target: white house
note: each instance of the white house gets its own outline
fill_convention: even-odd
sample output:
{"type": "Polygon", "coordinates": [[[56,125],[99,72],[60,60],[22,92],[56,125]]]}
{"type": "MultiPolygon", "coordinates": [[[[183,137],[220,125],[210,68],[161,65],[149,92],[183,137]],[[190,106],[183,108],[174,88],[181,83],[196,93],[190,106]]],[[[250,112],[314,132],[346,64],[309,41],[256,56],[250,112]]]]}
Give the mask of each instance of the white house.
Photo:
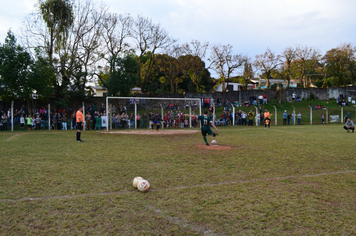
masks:
{"type": "MultiPolygon", "coordinates": [[[[226,82],[225,87],[226,85],[227,91],[227,92],[230,91],[239,91],[240,89],[243,85],[239,83],[233,82],[226,82]]],[[[222,84],[218,84],[220,85],[217,85],[217,88],[213,91],[218,92],[222,92],[222,84]]],[[[249,90],[253,89],[255,85],[253,84],[248,84],[247,87],[248,91],[249,90]]]]}

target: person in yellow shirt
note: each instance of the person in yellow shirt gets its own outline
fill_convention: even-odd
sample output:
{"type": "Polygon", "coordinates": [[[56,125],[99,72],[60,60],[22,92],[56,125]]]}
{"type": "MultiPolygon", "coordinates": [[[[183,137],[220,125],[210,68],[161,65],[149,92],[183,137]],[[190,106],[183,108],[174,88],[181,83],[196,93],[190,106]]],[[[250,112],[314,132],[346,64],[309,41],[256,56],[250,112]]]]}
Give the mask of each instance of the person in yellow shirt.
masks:
{"type": "Polygon", "coordinates": [[[76,115],[77,131],[77,137],[76,141],[79,142],[84,142],[81,139],[81,131],[83,130],[84,122],[83,107],[80,107],[77,112],[76,115]]]}

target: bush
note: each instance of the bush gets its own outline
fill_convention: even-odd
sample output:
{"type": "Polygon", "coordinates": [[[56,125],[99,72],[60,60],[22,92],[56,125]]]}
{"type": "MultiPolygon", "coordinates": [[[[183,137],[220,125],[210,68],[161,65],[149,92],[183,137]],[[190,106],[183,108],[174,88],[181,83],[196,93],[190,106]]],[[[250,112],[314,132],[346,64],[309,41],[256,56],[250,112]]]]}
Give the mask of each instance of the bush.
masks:
{"type": "Polygon", "coordinates": [[[310,94],[310,100],[315,100],[315,94],[311,93],[310,94]]]}

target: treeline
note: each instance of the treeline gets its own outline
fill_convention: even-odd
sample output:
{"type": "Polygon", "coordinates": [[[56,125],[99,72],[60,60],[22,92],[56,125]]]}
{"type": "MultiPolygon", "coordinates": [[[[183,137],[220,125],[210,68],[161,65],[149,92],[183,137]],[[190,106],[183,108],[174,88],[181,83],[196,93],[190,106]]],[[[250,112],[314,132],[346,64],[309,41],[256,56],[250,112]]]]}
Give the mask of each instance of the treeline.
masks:
{"type": "Polygon", "coordinates": [[[128,96],[133,87],[140,87],[144,93],[210,92],[216,84],[222,84],[223,91],[226,91],[226,82],[238,82],[246,88],[251,79],[256,78],[266,79],[268,89],[270,79],[282,79],[287,81],[298,80],[300,86],[304,88],[314,85],[318,87],[345,86],[356,82],[356,74],[355,47],[350,44],[346,44],[328,51],[323,55],[315,48],[297,46],[286,48],[280,55],[268,49],[263,53],[252,58],[239,54],[235,54],[231,45],[211,45],[207,42],[192,41],[188,43],[179,44],[161,25],[153,22],[148,16],[110,13],[106,5],[96,5],[94,1],[40,0],[33,13],[28,15],[24,21],[19,44],[13,32],[9,31],[4,43],[0,47],[0,98],[5,101],[17,98],[28,101],[28,106],[35,106],[35,102],[39,99],[47,100],[51,97],[55,97],[58,106],[65,106],[73,101],[85,101],[90,98],[89,84],[96,84],[108,87],[108,95],[121,96],[128,96]],[[210,70],[219,76],[215,79],[211,78],[210,70]]]}

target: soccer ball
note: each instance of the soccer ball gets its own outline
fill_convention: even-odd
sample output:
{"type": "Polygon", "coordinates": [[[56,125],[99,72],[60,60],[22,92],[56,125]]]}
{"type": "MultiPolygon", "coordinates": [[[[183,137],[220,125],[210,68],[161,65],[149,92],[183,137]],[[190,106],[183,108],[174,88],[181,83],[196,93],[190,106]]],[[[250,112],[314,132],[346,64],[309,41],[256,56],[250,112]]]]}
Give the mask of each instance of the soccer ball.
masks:
{"type": "Polygon", "coordinates": [[[212,144],[215,145],[216,145],[217,141],[216,140],[212,140],[212,144]]]}
{"type": "Polygon", "coordinates": [[[141,177],[135,177],[133,180],[133,187],[137,188],[137,183],[141,180],[143,180],[143,178],[141,177]]]}
{"type": "Polygon", "coordinates": [[[143,180],[139,180],[137,184],[137,187],[140,192],[145,192],[149,190],[150,186],[149,182],[147,180],[141,179],[143,180]]]}

